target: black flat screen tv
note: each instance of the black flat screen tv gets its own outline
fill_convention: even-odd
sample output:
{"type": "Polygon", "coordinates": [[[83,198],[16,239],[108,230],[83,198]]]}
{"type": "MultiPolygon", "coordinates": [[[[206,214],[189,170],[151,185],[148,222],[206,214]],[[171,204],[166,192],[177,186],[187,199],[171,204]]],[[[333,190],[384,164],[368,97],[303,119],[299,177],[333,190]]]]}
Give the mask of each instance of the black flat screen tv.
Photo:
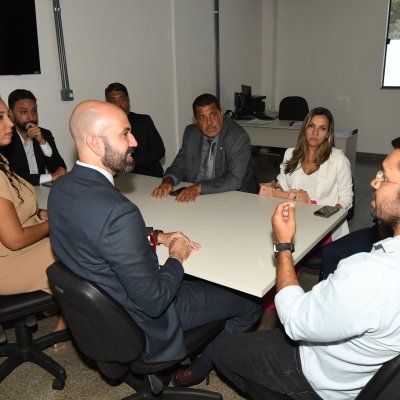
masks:
{"type": "Polygon", "coordinates": [[[1,0],[1,15],[0,30],[1,46],[2,48],[0,56],[0,75],[12,75],[41,74],[36,18],[35,0],[1,0]]]}

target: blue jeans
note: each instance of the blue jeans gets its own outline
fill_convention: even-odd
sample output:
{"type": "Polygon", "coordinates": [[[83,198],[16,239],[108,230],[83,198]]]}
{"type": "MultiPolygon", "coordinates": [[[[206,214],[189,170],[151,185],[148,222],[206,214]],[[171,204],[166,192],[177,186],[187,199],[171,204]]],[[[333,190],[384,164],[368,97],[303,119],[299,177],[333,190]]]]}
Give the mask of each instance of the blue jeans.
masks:
{"type": "Polygon", "coordinates": [[[208,373],[212,367],[212,352],[215,341],[219,338],[234,333],[249,331],[258,321],[262,312],[261,299],[251,296],[194,278],[185,279],[175,299],[175,303],[184,330],[205,324],[209,322],[226,319],[225,329],[201,352],[201,357],[197,358],[192,365],[192,375],[194,379],[202,377],[208,373]]]}
{"type": "Polygon", "coordinates": [[[297,343],[291,340],[281,328],[234,335],[219,339],[214,347],[213,359],[218,371],[225,377],[240,391],[251,398],[257,400],[272,399],[316,400],[321,399],[313,389],[303,374],[297,343]]]}

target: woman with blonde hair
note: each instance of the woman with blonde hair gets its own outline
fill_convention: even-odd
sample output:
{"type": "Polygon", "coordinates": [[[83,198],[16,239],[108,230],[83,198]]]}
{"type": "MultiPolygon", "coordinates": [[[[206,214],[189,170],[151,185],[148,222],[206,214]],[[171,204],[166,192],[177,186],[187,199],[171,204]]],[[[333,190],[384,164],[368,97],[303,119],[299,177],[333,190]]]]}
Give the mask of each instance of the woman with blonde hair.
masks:
{"type": "MultiPolygon", "coordinates": [[[[334,120],[332,114],[327,108],[317,107],[310,111],[303,122],[295,148],[290,148],[286,150],[275,187],[285,191],[291,191],[295,193],[300,190],[301,195],[306,191],[312,203],[332,206],[349,210],[352,206],[353,198],[353,188],[350,162],[341,149],[334,148],[334,120]]],[[[346,220],[332,232],[332,240],[339,238],[350,232],[346,220]]]]}

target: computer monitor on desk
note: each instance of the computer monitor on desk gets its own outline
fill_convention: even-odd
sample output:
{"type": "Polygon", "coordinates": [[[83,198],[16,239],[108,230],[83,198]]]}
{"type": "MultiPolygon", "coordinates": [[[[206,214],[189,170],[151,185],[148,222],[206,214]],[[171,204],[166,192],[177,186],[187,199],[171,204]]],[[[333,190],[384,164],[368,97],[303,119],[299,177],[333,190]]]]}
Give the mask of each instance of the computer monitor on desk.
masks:
{"type": "Polygon", "coordinates": [[[235,110],[236,118],[242,120],[259,118],[260,119],[273,119],[265,115],[265,102],[262,100],[266,99],[266,96],[253,96],[251,86],[245,85],[241,85],[241,93],[235,92],[235,110]]]}

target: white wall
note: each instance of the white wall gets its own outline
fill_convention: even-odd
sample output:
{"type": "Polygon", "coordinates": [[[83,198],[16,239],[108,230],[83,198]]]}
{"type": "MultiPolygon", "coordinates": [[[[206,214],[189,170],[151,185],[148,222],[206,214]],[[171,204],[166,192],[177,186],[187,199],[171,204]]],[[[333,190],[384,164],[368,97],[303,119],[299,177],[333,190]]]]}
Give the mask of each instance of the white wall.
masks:
{"type": "MultiPolygon", "coordinates": [[[[58,147],[68,164],[73,158],[72,145],[68,129],[67,123],[71,110],[74,105],[72,102],[62,102],[60,99],[60,91],[61,87],[57,52],[57,48],[53,13],[51,0],[36,0],[36,9],[40,57],[42,74],[38,75],[10,76],[0,76],[0,94],[7,104],[8,94],[15,89],[19,88],[31,90],[38,99],[39,117],[39,124],[53,131],[58,147]]],[[[14,46],[18,46],[17,42],[14,46]]]]}
{"type": "Polygon", "coordinates": [[[91,97],[104,100],[104,89],[109,83],[117,81],[127,85],[131,100],[131,107],[135,112],[150,114],[163,138],[168,152],[167,157],[171,157],[171,149],[174,145],[174,104],[171,97],[173,87],[171,78],[172,74],[170,7],[170,1],[144,0],[120,0],[116,1],[104,0],[62,0],[62,16],[70,82],[75,94],[75,98],[78,102],[91,97]]]}
{"type": "Polygon", "coordinates": [[[278,104],[276,102],[276,84],[277,48],[277,30],[278,26],[277,9],[275,2],[278,0],[262,0],[262,9],[260,14],[262,18],[262,29],[261,44],[262,48],[261,59],[261,93],[267,96],[266,102],[268,111],[274,111],[278,109],[278,104]]]}
{"type": "Polygon", "coordinates": [[[172,86],[171,34],[170,19],[170,2],[153,0],[118,0],[118,2],[103,0],[61,0],[62,19],[70,86],[74,93],[74,101],[63,102],[60,98],[61,79],[59,69],[53,13],[51,0],[36,0],[38,29],[42,74],[38,76],[0,77],[0,87],[4,98],[13,89],[20,87],[32,90],[38,98],[40,123],[53,131],[58,146],[67,163],[71,166],[75,159],[74,147],[70,138],[67,124],[72,108],[79,102],[89,98],[104,99],[104,89],[110,82],[119,81],[125,83],[130,92],[132,107],[135,111],[150,114],[164,139],[169,158],[175,152],[174,127],[174,104],[171,100],[172,86]]]}
{"type": "Polygon", "coordinates": [[[400,90],[380,89],[385,39],[387,11],[387,1],[365,0],[301,0],[280,0],[275,2],[277,21],[277,44],[275,80],[276,88],[275,100],[278,105],[280,99],[289,95],[301,95],[308,100],[310,108],[321,105],[330,108],[334,115],[337,129],[359,128],[358,151],[384,154],[391,150],[390,140],[400,135],[398,120],[400,100],[400,90]]]}
{"type": "Polygon", "coordinates": [[[215,94],[215,80],[214,33],[213,0],[174,0],[174,29],[175,73],[177,104],[177,113],[178,123],[176,132],[179,144],[184,128],[187,124],[192,123],[192,104],[194,99],[199,95],[206,92],[210,92],[215,94]]]}
{"type": "MultiPolygon", "coordinates": [[[[68,130],[68,120],[73,107],[79,102],[89,98],[104,99],[104,89],[109,82],[120,81],[126,85],[130,93],[132,108],[137,112],[150,114],[163,138],[167,151],[164,166],[168,166],[178,150],[184,126],[192,121],[191,104],[196,96],[205,92],[215,93],[214,0],[61,0],[61,12],[70,86],[74,93],[74,101],[61,101],[60,94],[61,84],[53,13],[52,0],[35,0],[36,7],[42,75],[10,76],[0,76],[0,93],[6,100],[9,93],[16,88],[24,88],[32,91],[38,99],[40,124],[53,132],[60,151],[70,168],[77,157],[68,130]]],[[[222,105],[233,103],[233,92],[240,89],[240,84],[246,82],[255,85],[255,90],[260,89],[261,69],[260,61],[261,55],[262,0],[253,0],[249,10],[247,0],[222,0],[220,5],[221,13],[221,79],[221,93],[222,105]]]]}
{"type": "MultiPolygon", "coordinates": [[[[0,94],[6,99],[10,91],[19,88],[31,89],[38,99],[40,123],[53,131],[58,145],[69,167],[75,160],[74,147],[70,138],[67,124],[72,109],[78,102],[88,98],[104,99],[104,87],[114,80],[127,84],[130,94],[134,111],[151,114],[163,138],[167,149],[165,166],[169,165],[177,151],[184,126],[192,120],[191,103],[196,96],[206,91],[215,92],[214,0],[61,0],[62,16],[70,85],[74,92],[75,101],[65,102],[60,99],[61,85],[52,4],[52,0],[36,0],[36,6],[42,75],[0,76],[0,94]]],[[[224,109],[233,108],[233,93],[239,90],[242,83],[252,85],[254,94],[267,95],[268,108],[276,109],[282,96],[297,94],[306,97],[310,106],[325,105],[333,111],[338,129],[359,128],[358,151],[384,154],[390,150],[390,140],[400,134],[397,116],[400,97],[400,90],[380,90],[386,21],[387,1],[363,0],[346,1],[312,0],[220,0],[221,103],[224,109]]]]}
{"type": "MultiPolygon", "coordinates": [[[[216,95],[215,29],[214,20],[214,0],[174,0],[174,24],[175,34],[177,101],[179,137],[183,134],[183,127],[192,121],[192,103],[195,97],[202,93],[209,92],[216,95]]],[[[234,91],[241,91],[241,84],[249,84],[253,86],[254,94],[260,94],[261,84],[262,0],[252,0],[250,4],[247,0],[220,0],[219,5],[220,63],[220,101],[223,109],[232,109],[234,101],[234,91]]]]}
{"type": "Polygon", "coordinates": [[[220,0],[220,51],[221,103],[224,108],[233,110],[234,104],[234,92],[241,92],[241,84],[252,85],[252,95],[266,95],[261,89],[262,31],[263,22],[262,15],[262,0],[256,0],[246,1],[240,0],[220,0]]]}

